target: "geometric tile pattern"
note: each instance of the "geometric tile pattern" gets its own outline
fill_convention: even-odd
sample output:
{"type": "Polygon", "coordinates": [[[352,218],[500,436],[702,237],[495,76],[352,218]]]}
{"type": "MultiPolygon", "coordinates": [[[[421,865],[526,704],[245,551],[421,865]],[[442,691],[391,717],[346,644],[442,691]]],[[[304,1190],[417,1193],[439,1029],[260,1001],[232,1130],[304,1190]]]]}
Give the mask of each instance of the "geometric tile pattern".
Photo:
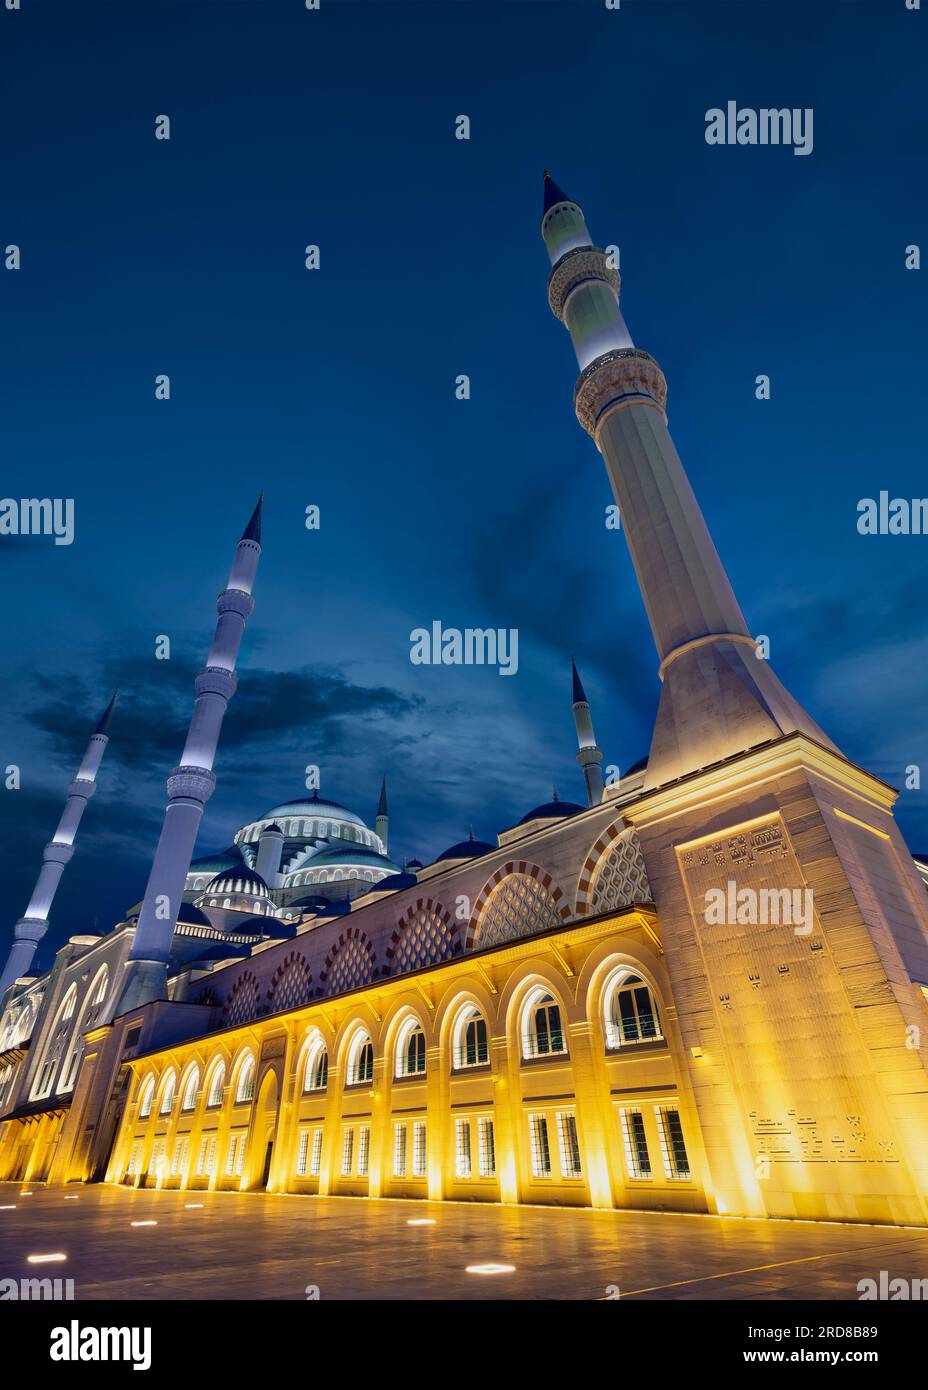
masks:
{"type": "Polygon", "coordinates": [[[461,952],[460,934],[449,913],[437,902],[425,897],[410,906],[392,934],[392,944],[385,953],[391,962],[391,973],[400,974],[420,968],[441,960],[446,960],[461,952]]]}
{"type": "Polygon", "coordinates": [[[559,926],[570,917],[570,910],[559,887],[553,881],[550,874],[535,865],[520,861],[503,865],[488,881],[475,904],[468,931],[467,949],[481,949],[559,926]]]}
{"type": "Polygon", "coordinates": [[[259,986],[253,974],[246,970],[238,979],[225,1005],[223,1020],[225,1026],[237,1026],[256,1018],[258,1014],[260,997],[259,986]]]}
{"type": "Polygon", "coordinates": [[[625,829],[619,822],[607,828],[592,847],[580,872],[577,896],[577,916],[601,915],[636,903],[648,903],[652,901],[652,892],[636,831],[632,828],[625,829]]]}
{"type": "Polygon", "coordinates": [[[293,1008],[305,1003],[310,999],[312,991],[312,973],[304,956],[299,951],[294,951],[285,958],[272,978],[268,994],[271,1012],[293,1008]]]}
{"type": "Polygon", "coordinates": [[[358,928],[347,926],[326,957],[325,966],[320,975],[321,984],[316,994],[334,995],[358,988],[372,981],[375,976],[375,952],[366,934],[358,928]]]}

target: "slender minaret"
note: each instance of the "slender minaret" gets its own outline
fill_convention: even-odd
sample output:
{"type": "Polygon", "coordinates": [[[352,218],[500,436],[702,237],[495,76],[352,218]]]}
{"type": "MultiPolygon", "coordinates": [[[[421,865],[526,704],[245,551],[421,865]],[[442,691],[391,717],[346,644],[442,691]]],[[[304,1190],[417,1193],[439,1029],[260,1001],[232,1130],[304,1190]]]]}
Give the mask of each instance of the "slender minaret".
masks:
{"type": "Polygon", "coordinates": [[[619,306],[620,275],[605,252],[593,245],[582,211],[545,173],[542,233],[552,264],[547,290],[552,311],[569,330],[581,372],[574,391],[576,414],[604,457],[659,656],[663,687],[644,787],[659,785],[790,732],[801,730],[833,750],[834,745],[785,689],[757,650],[670,436],[665,416],[666,382],[656,360],[633,345],[619,306]]]}
{"type": "Polygon", "coordinates": [[[217,783],[212,769],[225,711],[236,687],[235,666],[245,626],[255,606],[252,591],[261,552],[262,495],[236,548],[228,584],[217,600],[218,621],[206,664],[196,677],[194,710],[180,763],[167,778],[168,803],[127,966],[118,1013],[167,996],[167,970],[174,930],[204,808],[217,783]]]}
{"type": "Polygon", "coordinates": [[[598,805],[603,797],[602,752],[596,742],[589,704],[575,663],[571,658],[573,694],[572,706],[579,750],[576,756],[585,778],[588,806],[598,805]]]}
{"type": "Polygon", "coordinates": [[[382,841],[385,854],[388,848],[388,816],[385,775],[384,774],[375,821],[375,833],[382,841]]]}
{"type": "Polygon", "coordinates": [[[76,834],[87,803],[96,790],[96,776],[108,743],[108,730],[116,700],[116,691],[94,729],[75,779],[69,784],[67,801],[54,836],[44,849],[42,867],[25,914],[14,926],[14,941],[0,980],[0,997],[12,982],[28,971],[38,944],[47,931],[49,914],[64,869],[73,855],[76,834]]]}

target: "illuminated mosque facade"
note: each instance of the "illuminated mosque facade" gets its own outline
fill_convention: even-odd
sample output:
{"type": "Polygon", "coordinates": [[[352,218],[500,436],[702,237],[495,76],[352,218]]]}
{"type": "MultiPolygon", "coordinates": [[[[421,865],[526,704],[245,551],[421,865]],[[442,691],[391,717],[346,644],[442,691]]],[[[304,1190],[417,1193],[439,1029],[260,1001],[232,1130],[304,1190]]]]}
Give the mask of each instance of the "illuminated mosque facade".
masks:
{"type": "Polygon", "coordinates": [[[580,368],[573,403],[609,474],[656,645],[661,693],[649,755],[612,786],[605,783],[589,705],[574,669],[573,710],[585,802],[550,800],[489,842],[466,839],[426,866],[389,859],[386,785],[371,827],[349,809],[313,793],[268,809],[217,856],[194,858],[202,810],[216,786],[213,764],[262,555],[260,502],[237,545],[179,765],[170,773],[163,826],[143,900],[108,934],[72,936],[45,975],[29,972],[107,747],[110,707],[92,734],[0,981],[0,1181],[59,1184],[99,1180],[136,1187],[547,1203],[928,1225],[928,1072],[920,1040],[928,1024],[928,870],[910,854],[893,819],[894,789],[848,760],[782,685],[752,638],[667,429],[665,379],[655,359],[634,345],[620,311],[620,273],[589,235],[582,210],[546,174],[542,234],[550,258],[549,305],[570,336],[580,368]],[[800,921],[788,913],[798,893],[812,908],[800,921]],[[720,897],[735,906],[719,915],[706,907],[720,897]]]}

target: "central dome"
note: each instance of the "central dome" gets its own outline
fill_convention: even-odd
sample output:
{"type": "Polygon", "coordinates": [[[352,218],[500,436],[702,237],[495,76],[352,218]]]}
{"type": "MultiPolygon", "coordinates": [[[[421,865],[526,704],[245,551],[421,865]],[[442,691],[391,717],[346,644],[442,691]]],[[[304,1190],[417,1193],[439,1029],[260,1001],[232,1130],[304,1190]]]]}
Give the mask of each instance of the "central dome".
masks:
{"type": "MultiPolygon", "coordinates": [[[[263,819],[284,821],[290,817],[320,816],[326,819],[344,822],[363,827],[365,822],[358,815],[340,804],[321,797],[314,793],[311,797],[296,799],[276,806],[267,812],[263,819]]],[[[283,829],[286,834],[286,825],[283,829]]]]}

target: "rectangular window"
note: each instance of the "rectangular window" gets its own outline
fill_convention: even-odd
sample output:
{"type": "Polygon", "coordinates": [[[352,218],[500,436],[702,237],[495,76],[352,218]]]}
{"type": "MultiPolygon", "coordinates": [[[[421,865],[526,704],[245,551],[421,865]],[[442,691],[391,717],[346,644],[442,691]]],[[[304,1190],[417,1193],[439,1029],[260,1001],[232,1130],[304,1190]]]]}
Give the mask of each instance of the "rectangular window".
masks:
{"type": "Polygon", "coordinates": [[[406,1175],[407,1132],[405,1123],[396,1123],[394,1127],[394,1175],[401,1177],[406,1175]]]}
{"type": "Polygon", "coordinates": [[[197,1176],[203,1176],[212,1174],[216,1140],[215,1134],[203,1135],[196,1171],[197,1176]]]}
{"type": "Polygon", "coordinates": [[[426,1121],[415,1121],[413,1128],[413,1165],[412,1172],[415,1177],[426,1177],[427,1170],[426,1121]]]}
{"type": "Polygon", "coordinates": [[[298,1150],[297,1154],[296,1171],[298,1176],[305,1176],[307,1172],[307,1163],[309,1147],[309,1140],[310,1136],[308,1130],[301,1130],[299,1134],[298,1150]]]}
{"type": "Polygon", "coordinates": [[[580,1178],[582,1174],[576,1119],[574,1113],[558,1113],[557,1117],[561,1166],[562,1174],[565,1178],[580,1178]]]}
{"type": "Polygon", "coordinates": [[[358,1176],[367,1177],[369,1173],[370,1128],[367,1124],[359,1128],[358,1167],[358,1176]]]}
{"type": "Polygon", "coordinates": [[[149,1164],[148,1172],[149,1176],[156,1177],[160,1176],[162,1168],[165,1145],[164,1139],[157,1139],[154,1143],[149,1164]]]}
{"type": "Polygon", "coordinates": [[[312,1152],[310,1166],[310,1175],[316,1177],[320,1175],[323,1132],[322,1128],[317,1128],[313,1132],[312,1152]]]}
{"type": "Polygon", "coordinates": [[[663,1161],[666,1173],[669,1178],[681,1180],[690,1178],[690,1169],[679,1114],[674,1107],[662,1106],[657,1108],[663,1161]]]}
{"type": "Polygon", "coordinates": [[[547,1121],[544,1115],[535,1114],[530,1117],[531,1163],[533,1176],[537,1178],[546,1178],[551,1176],[551,1166],[548,1136],[547,1121]]]}
{"type": "Polygon", "coordinates": [[[237,1135],[233,1134],[230,1138],[227,1157],[226,1170],[226,1175],[233,1175],[235,1171],[237,1144],[237,1135]]]}
{"type": "Polygon", "coordinates": [[[478,1122],[479,1144],[479,1172],[481,1177],[494,1177],[496,1173],[494,1129],[494,1122],[492,1118],[481,1118],[478,1122]]]}
{"type": "Polygon", "coordinates": [[[652,1178],[652,1173],[646,1135],[641,1110],[623,1107],[620,1111],[627,1166],[629,1175],[634,1178],[652,1178]]]}
{"type": "Polygon", "coordinates": [[[141,1165],[141,1159],[143,1144],[140,1139],[133,1146],[130,1157],[127,1172],[127,1176],[134,1176],[139,1173],[141,1165]]]}
{"type": "Polygon", "coordinates": [[[344,1131],[343,1142],[342,1167],[342,1176],[350,1176],[352,1171],[354,1140],[354,1130],[347,1126],[344,1131]]]}
{"type": "Polygon", "coordinates": [[[471,1178],[471,1141],[470,1122],[466,1119],[456,1119],[455,1124],[456,1148],[456,1174],[458,1178],[471,1178]]]}
{"type": "Polygon", "coordinates": [[[189,1141],[186,1137],[177,1139],[174,1147],[171,1165],[171,1176],[174,1177],[180,1175],[186,1166],[186,1160],[189,1141]]]}

